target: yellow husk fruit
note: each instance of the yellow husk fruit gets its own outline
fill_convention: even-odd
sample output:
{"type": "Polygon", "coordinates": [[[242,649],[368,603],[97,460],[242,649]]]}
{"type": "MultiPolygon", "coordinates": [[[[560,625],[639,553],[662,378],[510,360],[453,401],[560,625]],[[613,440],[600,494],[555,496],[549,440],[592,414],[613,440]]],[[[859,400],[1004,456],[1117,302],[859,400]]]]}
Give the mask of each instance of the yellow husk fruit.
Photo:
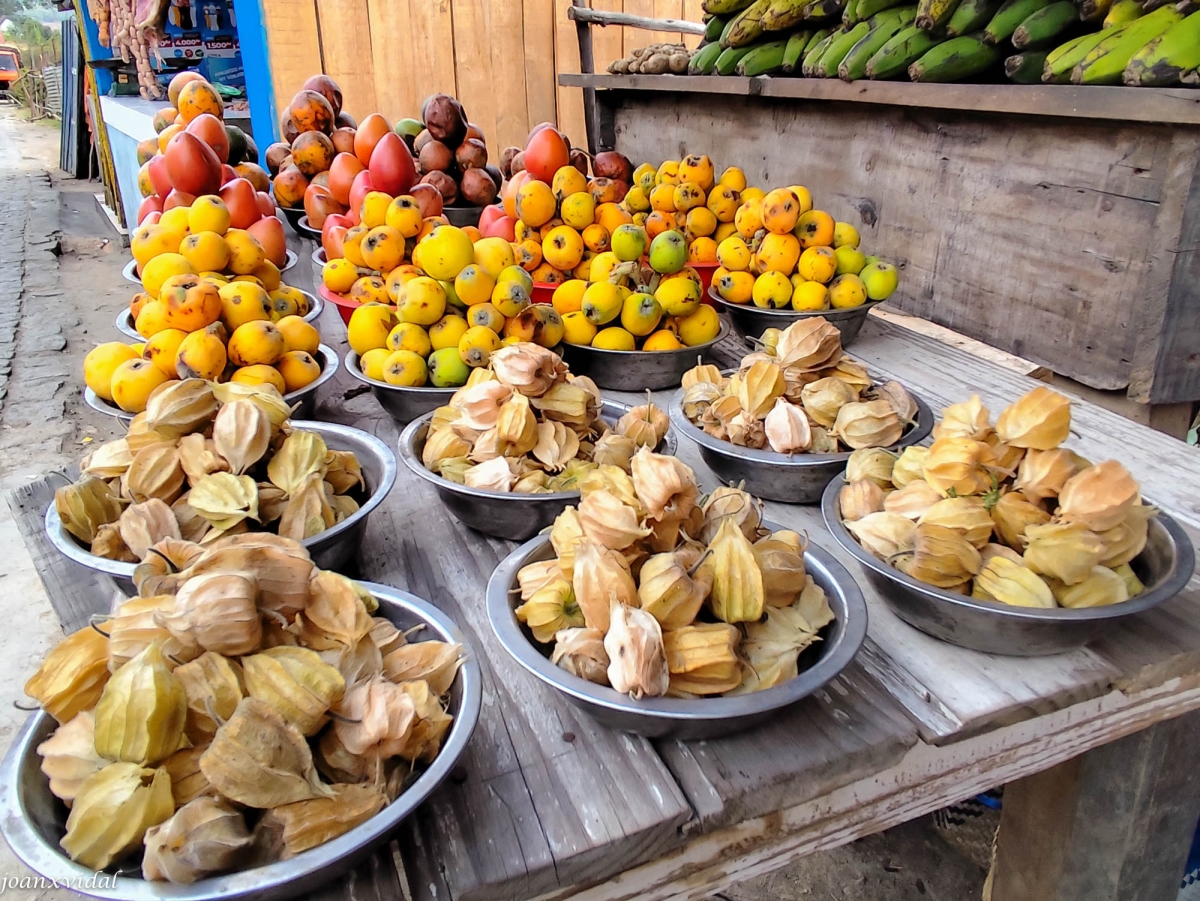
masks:
{"type": "Polygon", "coordinates": [[[624,502],[615,494],[608,491],[595,491],[584,496],[578,506],[578,516],[585,535],[593,542],[603,547],[622,551],[639,539],[648,536],[651,530],[643,525],[637,508],[624,502]]]}
{"type": "Polygon", "coordinates": [[[114,522],[119,518],[123,505],[112,493],[108,484],[99,478],[84,476],[72,484],[59,488],[55,492],[55,507],[64,527],[79,540],[89,545],[93,542],[101,526],[114,522]]]}
{"type": "Polygon", "coordinates": [[[148,830],[144,837],[145,851],[142,864],[142,875],[145,880],[187,884],[235,869],[241,864],[253,841],[242,814],[224,798],[200,797],[180,807],[169,820],[148,830]]]}
{"type": "Polygon", "coordinates": [[[765,604],[765,591],[762,571],[755,557],[753,546],[733,520],[727,518],[722,523],[708,549],[711,554],[714,577],[710,598],[710,605],[714,615],[725,623],[752,622],[761,618],[765,604]]]}
{"type": "Polygon", "coordinates": [[[762,419],[770,412],[777,398],[782,396],[786,387],[783,371],[779,365],[766,360],[761,360],[754,363],[741,376],[736,395],[744,412],[756,419],[762,419]]]}
{"type": "Polygon", "coordinates": [[[1137,597],[1146,589],[1129,564],[1122,564],[1115,567],[1113,571],[1117,573],[1122,579],[1125,582],[1129,598],[1137,597]]]}
{"type": "Polygon", "coordinates": [[[150,547],[163,540],[181,538],[178,523],[171,508],[161,500],[154,498],[144,502],[128,506],[122,513],[117,523],[122,541],[139,561],[145,559],[150,547]]]}
{"type": "Polygon", "coordinates": [[[333,728],[346,750],[355,755],[382,759],[397,756],[404,752],[417,719],[417,710],[413,699],[404,691],[402,686],[378,677],[349,687],[337,710],[339,717],[334,723],[333,728]]]}
{"type": "Polygon", "coordinates": [[[95,744],[97,752],[108,759],[134,763],[144,766],[158,763],[185,745],[184,727],[187,713],[187,699],[182,685],[167,666],[158,643],[154,642],[141,653],[123,665],[108,681],[95,708],[95,744]]]}
{"type": "Polygon", "coordinates": [[[889,490],[893,487],[892,476],[897,459],[897,455],[889,451],[875,447],[859,449],[852,452],[847,460],[845,479],[851,483],[863,480],[871,481],[883,490],[889,490]]]}
{"type": "Polygon", "coordinates": [[[216,795],[200,768],[200,760],[209,745],[206,743],[181,749],[163,762],[162,769],[166,770],[171,778],[173,797],[177,808],[199,797],[216,795]]]}
{"type": "Polygon", "coordinates": [[[1087,578],[1093,567],[1098,565],[1104,556],[1104,544],[1100,537],[1081,524],[1049,523],[1027,526],[1025,535],[1028,543],[1023,555],[1026,565],[1037,573],[1054,578],[1069,585],[1076,584],[1087,578]]]}
{"type": "Polygon", "coordinates": [[[172,636],[186,647],[199,648],[228,656],[238,656],[254,651],[262,642],[261,619],[256,605],[257,583],[249,573],[207,573],[190,577],[179,589],[169,612],[160,615],[159,620],[170,632],[172,636]]]}
{"type": "Polygon", "coordinates": [[[119,478],[128,468],[132,461],[132,453],[125,437],[103,444],[90,454],[84,457],[80,468],[83,475],[105,480],[119,478]]]}
{"type": "Polygon", "coordinates": [[[41,758],[41,771],[48,777],[50,792],[70,807],[77,794],[87,779],[110,763],[96,752],[94,740],[94,715],[89,711],[83,711],[65,724],[58,727],[50,737],[37,746],[36,752],[41,758]]]}
{"type": "Polygon", "coordinates": [[[829,377],[814,381],[801,388],[800,399],[804,409],[814,422],[827,428],[832,428],[842,407],[859,399],[858,391],[842,380],[829,377]]]}
{"type": "Polygon", "coordinates": [[[532,451],[538,442],[538,422],[530,406],[529,400],[525,395],[516,393],[500,409],[496,427],[496,449],[498,454],[508,457],[520,457],[532,451]]]}
{"type": "Polygon", "coordinates": [[[261,407],[248,400],[239,400],[222,406],[213,423],[213,442],[215,450],[229,463],[229,467],[235,475],[243,474],[266,454],[273,434],[269,416],[261,407]]]}
{"type": "Polygon", "coordinates": [[[304,487],[310,476],[315,474],[324,478],[328,453],[324,440],[316,433],[299,430],[290,433],[268,462],[267,471],[269,481],[290,496],[298,494],[304,487]]]}
{"type": "Polygon", "coordinates": [[[211,383],[213,392],[220,404],[227,404],[240,400],[248,400],[259,406],[268,414],[273,428],[277,429],[291,416],[291,409],[279,391],[272,385],[247,385],[235,382],[211,383]]]}
{"type": "MultiPolygon", "coordinates": [[[[557,579],[563,578],[564,574],[557,559],[550,559],[524,565],[518,572],[517,576],[519,593],[522,601],[528,601],[534,593],[557,579]]],[[[556,527],[559,520],[563,520],[564,512],[556,521],[556,527]]],[[[573,512],[574,508],[568,508],[567,512],[573,512]]]]}
{"type": "Polygon", "coordinates": [[[693,470],[676,457],[654,453],[643,446],[631,460],[632,480],[638,500],[651,519],[658,521],[673,519],[681,520],[690,515],[697,502],[699,491],[693,470]]]}
{"type": "Polygon", "coordinates": [[[937,587],[949,589],[960,589],[982,569],[982,561],[978,550],[956,530],[936,525],[917,525],[912,555],[898,561],[898,567],[911,577],[937,587]]]}
{"type": "Polygon", "coordinates": [[[1003,410],[996,421],[996,431],[1002,441],[1016,447],[1038,450],[1050,450],[1062,444],[1070,433],[1070,400],[1046,387],[1037,387],[1003,410]]]}
{"type": "Polygon", "coordinates": [[[914,547],[917,526],[913,520],[898,514],[884,511],[869,514],[856,521],[845,522],[846,527],[866,550],[881,559],[887,561],[898,554],[911,551],[914,547]]]}
{"type": "Polygon", "coordinates": [[[590,540],[585,540],[576,547],[573,581],[574,597],[582,613],[587,626],[607,633],[610,627],[609,612],[613,604],[638,606],[637,587],[625,557],[618,552],[601,546],[590,540]]]}
{"type": "Polygon", "coordinates": [[[194,484],[188,495],[188,505],[220,532],[226,532],[240,525],[247,519],[258,519],[258,486],[250,476],[235,476],[231,473],[217,472],[204,477],[194,484]]]}
{"type": "Polygon", "coordinates": [[[268,834],[277,833],[277,841],[282,847],[280,859],[287,860],[309,849],[316,847],[341,835],[371,818],[387,804],[388,799],[377,786],[365,784],[337,784],[332,786],[333,796],[297,802],[272,809],[262,819],[259,828],[268,834]]]}
{"type": "Polygon", "coordinates": [[[133,597],[116,608],[112,617],[104,626],[109,636],[109,656],[108,665],[110,672],[115,672],[125,663],[143,651],[154,641],[158,641],[164,653],[174,661],[183,662],[191,657],[179,642],[175,641],[169,631],[158,622],[158,615],[169,610],[175,601],[172,596],[133,597]]]}
{"type": "Polygon", "coordinates": [[[90,547],[90,552],[94,555],[126,563],[137,562],[139,558],[129,549],[122,538],[118,526],[114,523],[100,526],[90,547]]]}
{"type": "Polygon", "coordinates": [[[1124,602],[1130,598],[1129,586],[1122,575],[1109,568],[1102,566],[1094,566],[1083,580],[1071,585],[1055,582],[1050,586],[1057,601],[1062,607],[1074,609],[1106,606],[1124,602]]]}
{"type": "Polygon", "coordinates": [[[1116,527],[1125,521],[1129,510],[1140,501],[1140,488],[1129,472],[1117,461],[1106,461],[1083,470],[1069,479],[1059,492],[1057,518],[1064,522],[1079,523],[1097,533],[1116,527]]]}
{"type": "Polygon", "coordinates": [[[833,619],[823,591],[808,577],[804,593],[811,603],[802,602],[793,607],[767,609],[765,621],[745,625],[746,639],[741,643],[740,652],[744,661],[742,684],[732,693],[741,694],[772,688],[798,676],[798,654],[816,640],[819,629],[833,619]]]}
{"type": "Polygon", "coordinates": [[[586,628],[568,628],[558,632],[555,638],[555,646],[551,656],[551,663],[576,676],[596,684],[608,685],[607,670],[611,662],[604,647],[604,634],[598,630],[586,628]]]}
{"type": "Polygon", "coordinates": [[[631,695],[634,699],[663,696],[669,688],[670,678],[663,642],[663,633],[657,620],[645,611],[614,600],[608,617],[609,623],[604,640],[604,647],[611,661],[607,673],[609,684],[619,693],[631,695]]]}
{"type": "Polygon", "coordinates": [[[763,577],[765,605],[773,607],[791,606],[799,597],[805,584],[806,572],[802,550],[798,550],[786,541],[769,536],[753,544],[753,552],[763,577]]]}
{"type": "Polygon", "coordinates": [[[718,367],[711,364],[697,364],[682,375],[681,384],[685,389],[697,384],[707,383],[719,386],[723,383],[723,377],[718,367]]]}
{"type": "Polygon", "coordinates": [[[504,347],[490,356],[489,367],[494,373],[497,381],[527,397],[541,397],[551,386],[565,378],[566,368],[559,356],[552,351],[532,343],[524,342],[504,347]]]}
{"type": "Polygon", "coordinates": [[[853,521],[861,519],[869,514],[879,512],[884,509],[885,497],[883,490],[877,483],[864,479],[844,485],[839,493],[839,507],[844,521],[853,521]]]}
{"type": "Polygon", "coordinates": [[[465,661],[462,644],[432,640],[410,643],[393,650],[382,658],[383,673],[393,682],[425,681],[434,694],[440,696],[448,692],[456,674],[465,661]]]}
{"type": "Polygon", "coordinates": [[[894,444],[901,438],[905,427],[887,401],[880,401],[855,402],[844,405],[838,412],[832,431],[844,444],[854,449],[886,447],[894,444]]]}
{"type": "Polygon", "coordinates": [[[682,549],[677,551],[653,555],[644,562],[640,572],[637,593],[641,608],[651,614],[665,630],[678,629],[693,622],[711,589],[713,574],[710,557],[706,558],[695,573],[690,572],[699,560],[699,554],[682,549]]]}
{"type": "Polygon", "coordinates": [[[1100,561],[1101,565],[1114,568],[1130,562],[1142,552],[1148,539],[1149,522],[1157,513],[1156,508],[1139,504],[1130,508],[1123,522],[1112,528],[1098,534],[1105,547],[1105,557],[1100,561]]]}
{"type": "Polygon", "coordinates": [[[170,505],[183,491],[186,476],[182,467],[177,450],[173,444],[156,444],[139,450],[133,457],[129,468],[122,477],[122,484],[129,497],[137,503],[157,497],[170,505]]]}
{"type": "Polygon", "coordinates": [[[1004,544],[1020,553],[1024,551],[1028,543],[1024,532],[1029,525],[1040,525],[1050,521],[1051,517],[1043,508],[1019,491],[1012,491],[1002,495],[991,511],[991,517],[995,524],[996,533],[1004,544]]]}
{"type": "Polygon", "coordinates": [[[883,509],[888,512],[900,515],[916,522],[928,510],[943,499],[941,494],[923,479],[915,479],[906,483],[904,487],[890,493],[883,499],[883,509]]]}
{"type": "Polygon", "coordinates": [[[989,420],[990,414],[977,395],[972,395],[969,401],[963,402],[946,407],[942,413],[942,419],[934,428],[932,434],[935,440],[949,437],[970,439],[980,441],[985,441],[990,430],[989,420]]]}
{"type": "Polygon", "coordinates": [[[764,418],[763,429],[768,446],[777,453],[792,454],[807,450],[811,447],[813,438],[811,425],[807,416],[801,407],[779,398],[764,418]]]}
{"type": "Polygon", "coordinates": [[[995,556],[985,564],[976,577],[972,596],[1016,606],[1044,608],[1055,608],[1055,600],[1049,585],[1030,569],[1001,556],[995,556]]]}
{"type": "Polygon", "coordinates": [[[919,480],[925,481],[924,471],[925,463],[929,453],[929,448],[922,446],[910,446],[903,450],[893,465],[890,479],[892,485],[898,489],[904,488],[912,482],[919,480]]]}
{"type": "Polygon", "coordinates": [[[319,570],[310,582],[311,598],[300,617],[302,644],[314,650],[339,650],[343,647],[351,647],[370,633],[374,623],[353,581],[339,574],[326,570],[319,570]]]}
{"type": "Polygon", "coordinates": [[[346,688],[345,680],[336,668],[324,662],[316,652],[307,648],[280,646],[241,658],[246,694],[270,705],[303,735],[310,737],[316,734],[328,720],[326,714],[341,698],[346,688]]]}
{"type": "Polygon", "coordinates": [[[669,675],[669,693],[679,695],[706,695],[721,694],[736,689],[742,681],[741,667],[737,652],[741,634],[737,627],[721,623],[690,625],[666,632],[663,639],[669,675]]]}
{"type": "Polygon", "coordinates": [[[655,449],[660,444],[669,428],[669,418],[666,412],[651,402],[643,405],[635,406],[618,420],[615,427],[616,432],[629,438],[637,445],[655,449]]]}
{"type": "Polygon", "coordinates": [[[217,400],[209,383],[201,379],[185,379],[166,384],[152,394],[146,404],[145,417],[145,426],[170,438],[177,438],[202,429],[210,423],[218,410],[217,400]]]}
{"type": "Polygon", "coordinates": [[[81,712],[90,709],[96,705],[110,676],[108,668],[108,646],[106,637],[91,627],[84,627],[58,643],[45,658],[38,670],[24,685],[25,693],[39,702],[43,709],[61,724],[68,722],[81,712]]]}
{"type": "Polygon", "coordinates": [[[729,486],[721,486],[713,491],[703,503],[704,525],[697,539],[707,544],[715,537],[724,520],[731,519],[749,540],[756,540],[762,517],[760,504],[755,498],[740,488],[729,486]]]}
{"type": "Polygon", "coordinates": [[[1049,450],[1029,450],[1022,460],[1018,469],[1018,475],[1013,487],[1034,501],[1057,497],[1066,482],[1082,468],[1080,457],[1062,447],[1049,450]]]}
{"type": "Polygon", "coordinates": [[[918,519],[918,525],[931,524],[946,527],[956,531],[978,550],[989,543],[994,527],[993,519],[986,508],[984,500],[979,497],[955,497],[942,500],[935,504],[918,519]]]}
{"type": "Polygon", "coordinates": [[[74,862],[93,871],[99,871],[124,858],[141,846],[146,830],[167,820],[174,811],[170,777],[164,769],[146,769],[135,763],[120,762],[110,764],[88,778],[79,789],[66,823],[66,833],[59,843],[74,862]]]}
{"type": "Polygon", "coordinates": [[[822,317],[810,317],[796,322],[784,330],[779,336],[775,351],[775,355],[785,369],[794,369],[801,372],[811,372],[834,365],[842,357],[841,334],[837,328],[822,317]]]}
{"type": "Polygon", "coordinates": [[[965,496],[983,493],[990,487],[992,480],[984,464],[992,459],[992,450],[986,443],[964,438],[944,438],[933,442],[926,457],[922,471],[923,478],[944,496],[954,495],[965,496]]]}
{"type": "Polygon", "coordinates": [[[564,629],[583,626],[585,622],[570,583],[560,578],[553,580],[534,591],[530,598],[514,610],[519,621],[528,627],[537,641],[544,644],[553,642],[557,633],[564,629]]]}

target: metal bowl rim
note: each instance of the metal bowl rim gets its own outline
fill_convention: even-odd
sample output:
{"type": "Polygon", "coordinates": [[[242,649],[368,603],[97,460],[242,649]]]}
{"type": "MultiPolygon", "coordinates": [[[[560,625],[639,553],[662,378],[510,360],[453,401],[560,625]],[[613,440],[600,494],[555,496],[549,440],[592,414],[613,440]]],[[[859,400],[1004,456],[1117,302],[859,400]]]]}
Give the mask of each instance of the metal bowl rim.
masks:
{"type": "MultiPolygon", "coordinates": [[[[834,642],[825,641],[824,647],[828,649],[813,665],[782,685],[745,695],[699,699],[647,698],[637,701],[606,686],[602,686],[573,675],[550,663],[521,631],[514,614],[510,596],[519,566],[549,541],[548,535],[538,535],[518,547],[497,567],[489,581],[486,594],[488,615],[495,635],[505,649],[521,666],[541,681],[577,700],[614,712],[656,719],[686,722],[715,720],[754,715],[781,708],[817,691],[844,670],[857,654],[866,638],[868,610],[862,591],[847,569],[829,552],[811,542],[805,552],[806,564],[813,563],[835,587],[847,610],[841,633],[834,642]]],[[[764,522],[764,528],[775,524],[764,522]]]]}
{"type": "Polygon", "coordinates": [[[876,306],[885,302],[868,300],[856,307],[844,309],[834,309],[814,311],[805,311],[763,308],[748,304],[738,304],[730,302],[721,297],[715,287],[709,286],[708,296],[727,310],[732,312],[743,311],[766,316],[778,316],[793,321],[806,318],[821,317],[834,320],[849,319],[859,315],[865,315],[876,306]]]}
{"type": "MultiPolygon", "coordinates": [[[[836,479],[825,488],[821,503],[822,513],[827,529],[834,539],[865,568],[909,590],[930,598],[972,611],[1028,622],[1044,624],[1103,621],[1139,613],[1154,607],[1179,593],[1191,579],[1195,566],[1194,549],[1184,530],[1175,519],[1161,509],[1151,521],[1161,525],[1174,546],[1176,563],[1160,584],[1125,602],[1108,606],[1088,608],[1027,608],[979,599],[946,591],[914,579],[875,557],[858,543],[843,523],[837,509],[839,491],[844,483],[836,479]]],[[[1154,507],[1153,502],[1144,498],[1143,502],[1154,507]]]]}
{"type": "MultiPolygon", "coordinates": [[[[447,615],[427,601],[404,590],[364,580],[361,584],[377,597],[412,614],[434,627],[440,636],[463,645],[467,657],[459,671],[462,675],[460,700],[448,733],[436,759],[396,800],[362,824],[336,838],[291,859],[203,880],[187,886],[150,882],[137,878],[118,878],[117,886],[132,885],[133,891],[89,891],[92,896],[124,901],[153,901],[161,898],[201,901],[223,897],[245,897],[313,875],[347,857],[374,845],[392,833],[401,821],[414,813],[453,769],[466,748],[477,725],[482,705],[482,671],[478,651],[472,648],[464,633],[447,615]]],[[[36,711],[27,719],[0,766],[0,825],[11,847],[15,843],[35,858],[31,861],[14,847],[14,853],[36,872],[64,881],[96,875],[91,870],[76,864],[51,845],[28,823],[17,785],[17,769],[35,751],[31,737],[48,714],[36,711]]]]}
{"type": "Polygon", "coordinates": [[[721,319],[718,335],[711,340],[700,345],[688,346],[679,349],[663,351],[647,351],[643,350],[625,351],[596,348],[589,345],[578,345],[563,341],[563,347],[569,347],[574,352],[581,352],[585,355],[592,355],[602,360],[611,357],[614,364],[628,358],[647,359],[668,359],[678,356],[701,354],[729,335],[731,331],[730,325],[721,319]]]}
{"type": "MultiPolygon", "coordinates": [[[[142,281],[137,272],[137,263],[136,259],[132,259],[122,268],[122,276],[128,281],[135,284],[142,285],[142,281]]],[[[284,266],[279,269],[281,273],[290,269],[295,266],[299,258],[295,251],[289,248],[285,248],[286,257],[284,266]]]]}
{"type": "Polygon", "coordinates": [[[415,387],[394,385],[367,377],[362,371],[358,361],[358,354],[352,350],[348,350],[344,363],[348,374],[373,388],[399,394],[410,394],[414,396],[432,397],[436,392],[444,395],[447,401],[460,388],[440,388],[433,386],[425,386],[415,387]]]}
{"type": "Polygon", "coordinates": [[[320,241],[322,234],[322,230],[314,227],[309,222],[307,214],[298,218],[293,226],[296,231],[300,232],[310,239],[320,241]]]}
{"type": "MultiPolygon", "coordinates": [[[[295,419],[289,424],[297,429],[324,434],[334,434],[365,443],[382,463],[382,473],[379,485],[374,489],[358,510],[341,522],[301,542],[306,547],[323,546],[339,535],[362,523],[383,501],[394,486],[398,470],[395,457],[386,443],[371,433],[339,424],[295,419]]],[[[93,570],[118,578],[131,580],[137,564],[125,563],[94,555],[77,543],[63,525],[55,506],[52,502],[48,505],[44,521],[48,538],[58,551],[73,561],[93,570]]]]}

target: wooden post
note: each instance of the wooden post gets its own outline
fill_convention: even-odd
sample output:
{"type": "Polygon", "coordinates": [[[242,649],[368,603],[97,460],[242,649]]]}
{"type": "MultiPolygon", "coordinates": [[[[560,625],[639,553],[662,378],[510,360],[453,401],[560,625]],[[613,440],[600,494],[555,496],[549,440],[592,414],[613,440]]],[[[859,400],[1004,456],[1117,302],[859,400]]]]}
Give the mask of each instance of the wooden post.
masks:
{"type": "MultiPolygon", "coordinates": [[[[588,152],[594,156],[599,150],[599,113],[596,89],[591,87],[583,88],[585,128],[588,152]]],[[[591,75],[594,71],[594,57],[590,25],[582,18],[572,16],[576,21],[581,71],[591,75]]],[[[585,0],[572,0],[572,8],[585,8],[585,0]]]]}
{"type": "Polygon", "coordinates": [[[1200,811],[1200,777],[1195,770],[1200,748],[1200,712],[1194,712],[1157,725],[1098,748],[1041,773],[1007,785],[993,871],[992,901],[1175,901],[1200,811]]]}

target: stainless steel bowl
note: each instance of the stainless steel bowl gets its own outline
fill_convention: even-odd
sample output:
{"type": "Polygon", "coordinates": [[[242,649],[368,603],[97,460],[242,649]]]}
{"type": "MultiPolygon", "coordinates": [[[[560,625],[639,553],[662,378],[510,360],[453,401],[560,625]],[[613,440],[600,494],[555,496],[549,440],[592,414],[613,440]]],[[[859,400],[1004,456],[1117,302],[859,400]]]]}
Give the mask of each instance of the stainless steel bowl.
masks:
{"type": "Polygon", "coordinates": [[[369,386],[373,394],[383,409],[399,424],[406,424],[446,404],[458,389],[454,388],[419,387],[408,387],[393,385],[369,378],[362,372],[357,354],[349,350],[345,363],[347,371],[351,376],[369,386]]]}
{"type": "Polygon", "coordinates": [[[804,312],[792,310],[773,310],[756,307],[752,303],[744,304],[731,303],[723,299],[714,287],[710,287],[709,295],[720,310],[728,314],[735,330],[743,337],[759,337],[768,328],[784,328],[803,319],[818,317],[824,318],[839,330],[843,347],[849,346],[857,337],[871,309],[881,301],[869,301],[858,307],[849,309],[804,312]]]}
{"type": "Polygon", "coordinates": [[[295,229],[302,218],[306,218],[306,213],[303,207],[287,207],[277,206],[277,215],[281,215],[284,220],[295,229]]]}
{"type": "MultiPolygon", "coordinates": [[[[316,406],[316,391],[333,377],[339,369],[339,360],[335,350],[321,343],[318,350],[313,356],[321,367],[321,373],[316,380],[304,388],[284,395],[284,400],[294,408],[293,416],[298,419],[308,419],[314,417],[316,406]]],[[[113,416],[126,425],[131,421],[134,415],[101,398],[92,389],[84,387],[84,400],[90,407],[98,412],[113,416]]]]}
{"type": "MultiPolygon", "coordinates": [[[[139,342],[146,340],[138,333],[135,327],[135,322],[131,312],[127,307],[118,313],[114,323],[116,329],[124,335],[139,342]]],[[[318,319],[324,307],[324,301],[318,296],[296,288],[304,295],[308,302],[309,312],[304,316],[305,320],[319,329],[318,319]]]]}
{"type": "MultiPolygon", "coordinates": [[[[126,280],[138,285],[143,284],[137,270],[137,264],[136,260],[131,259],[125,266],[122,271],[123,276],[126,280]]],[[[297,253],[287,248],[285,265],[279,270],[282,272],[291,269],[298,261],[297,253]]]]}
{"type": "MultiPolygon", "coordinates": [[[[367,486],[366,497],[359,510],[331,528],[302,542],[317,565],[325,569],[338,569],[354,556],[361,543],[369,516],[383,501],[394,485],[397,473],[395,456],[384,442],[368,433],[344,425],[298,420],[289,423],[295,428],[319,434],[330,449],[353,452],[358,460],[367,486]]],[[[119,562],[95,555],[66,530],[52,502],[45,513],[45,527],[48,538],[58,551],[70,559],[94,571],[109,575],[130,595],[134,592],[132,580],[135,564],[119,562]]]]}
{"type": "Polygon", "coordinates": [[[39,712],[31,715],[12,744],[0,768],[0,829],[12,850],[31,870],[85,895],[116,901],[213,901],[217,899],[250,898],[274,901],[309,893],[360,863],[373,849],[391,839],[399,823],[412,814],[453,769],[465,749],[478,722],[482,697],[482,673],[477,653],[469,647],[466,637],[444,613],[408,592],[375,583],[361,583],[379,599],[379,613],[405,632],[421,625],[409,641],[441,640],[463,644],[468,654],[449,690],[448,710],[455,716],[436,759],[395,801],[365,823],[335,839],[286,861],[184,885],[144,881],[135,875],[120,875],[110,887],[97,887],[93,872],[68,860],[57,843],[65,832],[66,808],[51,793],[35,748],[58,727],[49,715],[39,712]]]}
{"type": "Polygon", "coordinates": [[[303,215],[292,225],[297,233],[306,238],[320,242],[321,238],[322,230],[311,225],[307,215],[303,215]]]}
{"type": "Polygon", "coordinates": [[[659,390],[678,386],[684,373],[706,357],[716,343],[728,335],[730,328],[722,321],[718,336],[711,341],[692,347],[669,351],[618,351],[562,343],[562,356],[573,374],[590,377],[601,389],[626,391],[659,390]]]}
{"type": "MultiPolygon", "coordinates": [[[[400,435],[398,448],[400,459],[416,475],[434,486],[443,502],[454,516],[469,527],[489,536],[517,541],[526,540],[551,524],[566,507],[579,501],[579,491],[536,494],[502,492],[471,488],[443,478],[425,467],[421,458],[432,412],[412,421],[400,435]]],[[[605,400],[600,415],[611,424],[630,409],[627,405],[605,400]]],[[[658,448],[659,452],[673,455],[677,446],[670,429],[658,448]]]]}
{"type": "MultiPolygon", "coordinates": [[[[610,688],[592,683],[553,665],[513,612],[520,603],[516,575],[524,565],[554,557],[547,535],[527,541],[501,562],[488,582],[487,595],[488,618],[500,643],[521,666],[601,722],[614,728],[647,736],[689,740],[712,738],[746,730],[770,717],[772,713],[816,692],[848,666],[866,639],[868,613],[863,595],[847,570],[826,551],[811,544],[805,553],[806,570],[827,595],[836,620],[821,631],[821,638],[799,658],[803,668],[798,677],[776,687],[745,695],[697,700],[662,698],[635,700],[610,688]]],[[[766,523],[767,528],[782,528],[766,523]]]]}
{"type": "Polygon", "coordinates": [[[861,564],[868,581],[902,620],[936,638],[958,646],[994,654],[1014,656],[1044,656],[1071,651],[1103,636],[1115,621],[1154,608],[1183,591],[1195,570],[1194,548],[1180,524],[1162,511],[1150,521],[1147,546],[1131,565],[1145,587],[1145,592],[1121,604],[1083,609],[1018,607],[969,597],[942,590],[909,577],[865,550],[844,526],[838,505],[839,483],[828,485],[821,502],[825,524],[835,540],[861,564]]]}
{"type": "MultiPolygon", "coordinates": [[[[697,444],[703,460],[721,480],[727,483],[745,482],[744,489],[754,496],[785,503],[802,504],[818,503],[827,485],[844,471],[850,453],[820,454],[799,453],[792,455],[741,447],[711,436],[690,422],[682,411],[683,388],[672,397],[669,409],[672,425],[684,436],[697,444]]],[[[917,420],[889,450],[898,450],[920,443],[931,433],[934,423],[933,413],[921,398],[909,392],[918,408],[917,420]]]]}

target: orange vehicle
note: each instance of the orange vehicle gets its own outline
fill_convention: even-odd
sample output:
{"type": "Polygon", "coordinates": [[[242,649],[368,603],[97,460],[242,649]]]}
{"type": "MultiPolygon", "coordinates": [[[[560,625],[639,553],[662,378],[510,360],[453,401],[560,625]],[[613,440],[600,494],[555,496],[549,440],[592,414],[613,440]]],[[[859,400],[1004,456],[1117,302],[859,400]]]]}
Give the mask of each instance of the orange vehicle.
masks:
{"type": "Polygon", "coordinates": [[[12,84],[18,79],[21,60],[20,52],[16,47],[0,44],[0,93],[8,91],[12,84]]]}

